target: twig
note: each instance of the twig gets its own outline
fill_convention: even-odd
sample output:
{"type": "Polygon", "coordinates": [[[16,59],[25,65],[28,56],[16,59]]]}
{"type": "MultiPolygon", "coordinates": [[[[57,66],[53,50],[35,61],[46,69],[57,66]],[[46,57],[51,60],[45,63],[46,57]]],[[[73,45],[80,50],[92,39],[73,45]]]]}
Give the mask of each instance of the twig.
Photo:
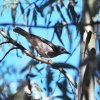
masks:
{"type": "Polygon", "coordinates": [[[11,42],[9,40],[5,40],[5,41],[0,42],[0,45],[11,42]]]}
{"type": "Polygon", "coordinates": [[[16,47],[12,47],[14,48],[9,49],[0,61],[1,62],[10,51],[16,49],[20,49],[16,47]]]}

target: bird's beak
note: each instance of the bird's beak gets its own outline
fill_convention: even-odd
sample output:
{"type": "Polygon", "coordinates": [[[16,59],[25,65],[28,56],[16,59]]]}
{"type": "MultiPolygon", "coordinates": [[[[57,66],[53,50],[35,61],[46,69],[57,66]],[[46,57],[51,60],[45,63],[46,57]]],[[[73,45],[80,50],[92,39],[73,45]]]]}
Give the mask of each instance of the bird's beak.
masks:
{"type": "Polygon", "coordinates": [[[71,53],[66,51],[65,53],[68,54],[72,55],[71,54],[71,53]]]}

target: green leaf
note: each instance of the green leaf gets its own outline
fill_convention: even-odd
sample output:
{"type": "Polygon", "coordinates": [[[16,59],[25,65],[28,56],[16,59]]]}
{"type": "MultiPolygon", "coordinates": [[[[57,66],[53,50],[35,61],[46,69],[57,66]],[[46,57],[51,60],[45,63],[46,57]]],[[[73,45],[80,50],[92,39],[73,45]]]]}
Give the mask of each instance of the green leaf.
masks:
{"type": "Polygon", "coordinates": [[[29,21],[30,9],[30,7],[27,12],[27,25],[29,21]]]}
{"type": "Polygon", "coordinates": [[[50,14],[49,20],[50,19],[52,12],[53,10],[54,12],[55,5],[54,7],[50,6],[50,10],[48,10],[48,11],[45,18],[45,23],[49,14],[50,14]]]}
{"type": "Polygon", "coordinates": [[[3,6],[2,9],[1,14],[2,16],[4,12],[8,3],[8,0],[4,0],[3,6]]]}
{"type": "Polygon", "coordinates": [[[35,2],[31,3],[30,4],[29,0],[25,0],[27,4],[28,2],[29,6],[32,6],[30,7],[34,8],[32,4],[35,2]]]}
{"type": "Polygon", "coordinates": [[[13,23],[15,23],[16,13],[16,9],[11,9],[11,11],[13,23]]]}
{"type": "Polygon", "coordinates": [[[57,22],[55,25],[55,32],[57,36],[57,37],[61,43],[63,45],[64,45],[62,39],[61,40],[62,31],[63,27],[59,27],[59,25],[62,23],[57,22]]]}
{"type": "Polygon", "coordinates": [[[16,9],[18,4],[18,0],[12,0],[11,5],[10,3],[11,12],[13,23],[15,23],[16,13],[16,9]]]}
{"type": "Polygon", "coordinates": [[[22,2],[19,2],[21,11],[22,14],[24,14],[24,9],[21,3],[22,2]]]}
{"type": "Polygon", "coordinates": [[[12,2],[10,4],[11,9],[16,9],[17,6],[19,1],[17,0],[12,0],[12,2]]]}
{"type": "Polygon", "coordinates": [[[35,27],[37,24],[37,13],[35,9],[33,11],[33,15],[32,20],[34,21],[35,27]]]}
{"type": "Polygon", "coordinates": [[[58,12],[59,12],[60,15],[62,19],[66,22],[66,20],[63,15],[61,11],[59,6],[57,5],[56,7],[58,12]]]}
{"type": "MultiPolygon", "coordinates": [[[[21,2],[19,2],[21,13],[23,17],[24,22],[25,20],[24,21],[25,18],[24,13],[24,9],[21,2]]],[[[19,19],[21,15],[20,15],[18,19],[19,19]]]]}

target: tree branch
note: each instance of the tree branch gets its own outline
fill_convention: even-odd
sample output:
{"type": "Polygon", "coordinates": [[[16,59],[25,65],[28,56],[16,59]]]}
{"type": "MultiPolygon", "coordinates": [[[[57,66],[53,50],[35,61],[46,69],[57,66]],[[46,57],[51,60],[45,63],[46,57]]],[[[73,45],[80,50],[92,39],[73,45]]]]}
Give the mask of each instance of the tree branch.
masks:
{"type": "MultiPolygon", "coordinates": [[[[16,41],[9,37],[6,33],[1,30],[0,29],[0,34],[7,39],[8,39],[9,43],[11,43],[16,46],[17,46],[18,49],[20,49],[25,53],[32,58],[47,64],[50,64],[51,65],[55,63],[51,60],[47,60],[42,58],[38,56],[33,55],[33,54],[26,49],[21,45],[16,42],[16,41]]],[[[67,74],[65,70],[64,70],[60,67],[58,68],[61,73],[67,78],[68,78],[68,80],[72,83],[75,88],[77,88],[77,84],[75,82],[68,73],[67,74]]],[[[9,53],[11,51],[10,49],[9,53]]]]}
{"type": "MultiPolygon", "coordinates": [[[[41,28],[55,28],[55,25],[51,26],[46,26],[36,25],[38,26],[32,25],[28,25],[16,23],[14,23],[15,26],[19,26],[28,27],[41,28]]],[[[78,23],[71,23],[65,24],[61,23],[63,24],[58,24],[57,27],[62,27],[72,25],[78,25],[78,23]]],[[[91,25],[100,24],[100,22],[98,21],[90,23],[83,23],[84,26],[91,25]]],[[[13,23],[0,23],[0,26],[13,26],[13,23]]]]}

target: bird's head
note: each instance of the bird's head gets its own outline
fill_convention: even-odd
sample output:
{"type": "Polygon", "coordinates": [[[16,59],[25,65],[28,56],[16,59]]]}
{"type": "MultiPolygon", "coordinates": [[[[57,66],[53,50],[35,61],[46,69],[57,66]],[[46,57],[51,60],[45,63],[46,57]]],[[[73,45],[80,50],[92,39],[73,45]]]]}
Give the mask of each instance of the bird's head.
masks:
{"type": "Polygon", "coordinates": [[[64,53],[68,54],[72,54],[68,52],[65,48],[61,46],[57,46],[58,53],[60,54],[64,54],[64,53]]]}

